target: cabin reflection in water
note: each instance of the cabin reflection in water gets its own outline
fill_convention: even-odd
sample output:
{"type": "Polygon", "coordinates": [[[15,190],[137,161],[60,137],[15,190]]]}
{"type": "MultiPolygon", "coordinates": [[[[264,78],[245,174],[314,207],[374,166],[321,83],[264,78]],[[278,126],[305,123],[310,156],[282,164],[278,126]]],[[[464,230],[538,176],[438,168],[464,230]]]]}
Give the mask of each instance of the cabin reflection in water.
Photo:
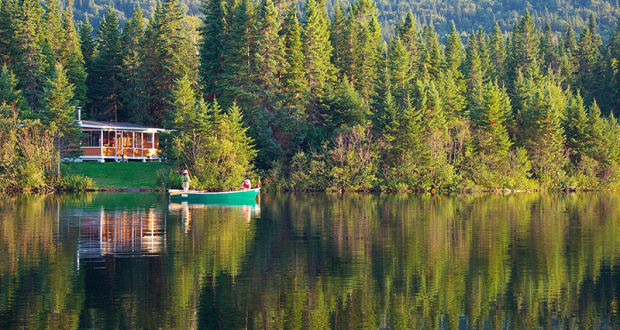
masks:
{"type": "Polygon", "coordinates": [[[102,207],[100,212],[86,213],[81,215],[83,219],[80,223],[80,240],[78,252],[81,259],[99,259],[107,256],[120,257],[155,256],[161,255],[164,246],[165,236],[165,217],[154,209],[135,210],[131,211],[125,210],[106,210],[102,207]]]}

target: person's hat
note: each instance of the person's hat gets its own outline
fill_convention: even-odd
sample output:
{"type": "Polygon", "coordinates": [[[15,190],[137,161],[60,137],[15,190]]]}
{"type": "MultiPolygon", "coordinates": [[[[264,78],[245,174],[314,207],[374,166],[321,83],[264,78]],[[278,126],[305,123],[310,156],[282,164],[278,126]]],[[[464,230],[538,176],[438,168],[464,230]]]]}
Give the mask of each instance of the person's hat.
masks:
{"type": "Polygon", "coordinates": [[[189,171],[185,170],[184,169],[183,174],[188,174],[188,172],[189,171]]]}

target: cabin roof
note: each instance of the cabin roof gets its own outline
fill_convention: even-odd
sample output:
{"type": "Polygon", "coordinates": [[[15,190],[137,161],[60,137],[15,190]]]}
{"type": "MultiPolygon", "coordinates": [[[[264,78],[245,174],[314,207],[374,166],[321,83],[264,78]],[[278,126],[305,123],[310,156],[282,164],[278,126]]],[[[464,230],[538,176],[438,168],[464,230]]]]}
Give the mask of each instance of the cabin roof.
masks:
{"type": "Polygon", "coordinates": [[[144,126],[136,124],[119,122],[109,122],[95,121],[83,120],[78,122],[81,128],[88,128],[110,130],[125,130],[134,131],[157,132],[166,131],[161,128],[156,128],[144,126]]]}

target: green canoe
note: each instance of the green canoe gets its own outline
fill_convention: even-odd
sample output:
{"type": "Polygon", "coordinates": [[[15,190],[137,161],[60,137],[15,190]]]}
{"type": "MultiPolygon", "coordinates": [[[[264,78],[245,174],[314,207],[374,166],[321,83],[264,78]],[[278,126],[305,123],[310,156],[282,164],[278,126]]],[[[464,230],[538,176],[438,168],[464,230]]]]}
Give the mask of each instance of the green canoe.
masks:
{"type": "Polygon", "coordinates": [[[260,191],[260,188],[255,188],[253,189],[239,190],[235,191],[219,192],[193,191],[183,192],[183,190],[177,189],[172,189],[168,190],[169,198],[170,202],[182,203],[183,202],[209,204],[230,204],[239,205],[247,203],[248,204],[256,204],[255,199],[260,191]]]}

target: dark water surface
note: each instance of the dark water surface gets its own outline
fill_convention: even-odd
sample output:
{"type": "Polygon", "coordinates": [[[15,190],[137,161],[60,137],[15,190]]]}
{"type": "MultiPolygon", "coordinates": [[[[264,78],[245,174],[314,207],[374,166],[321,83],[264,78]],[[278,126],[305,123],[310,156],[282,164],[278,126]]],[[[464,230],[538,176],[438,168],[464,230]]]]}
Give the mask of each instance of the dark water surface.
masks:
{"type": "Polygon", "coordinates": [[[433,196],[429,195],[401,195],[261,194],[259,204],[239,206],[195,205],[169,205],[164,193],[88,193],[84,194],[0,196],[0,329],[423,329],[619,329],[620,261],[620,194],[608,193],[433,196]]]}

